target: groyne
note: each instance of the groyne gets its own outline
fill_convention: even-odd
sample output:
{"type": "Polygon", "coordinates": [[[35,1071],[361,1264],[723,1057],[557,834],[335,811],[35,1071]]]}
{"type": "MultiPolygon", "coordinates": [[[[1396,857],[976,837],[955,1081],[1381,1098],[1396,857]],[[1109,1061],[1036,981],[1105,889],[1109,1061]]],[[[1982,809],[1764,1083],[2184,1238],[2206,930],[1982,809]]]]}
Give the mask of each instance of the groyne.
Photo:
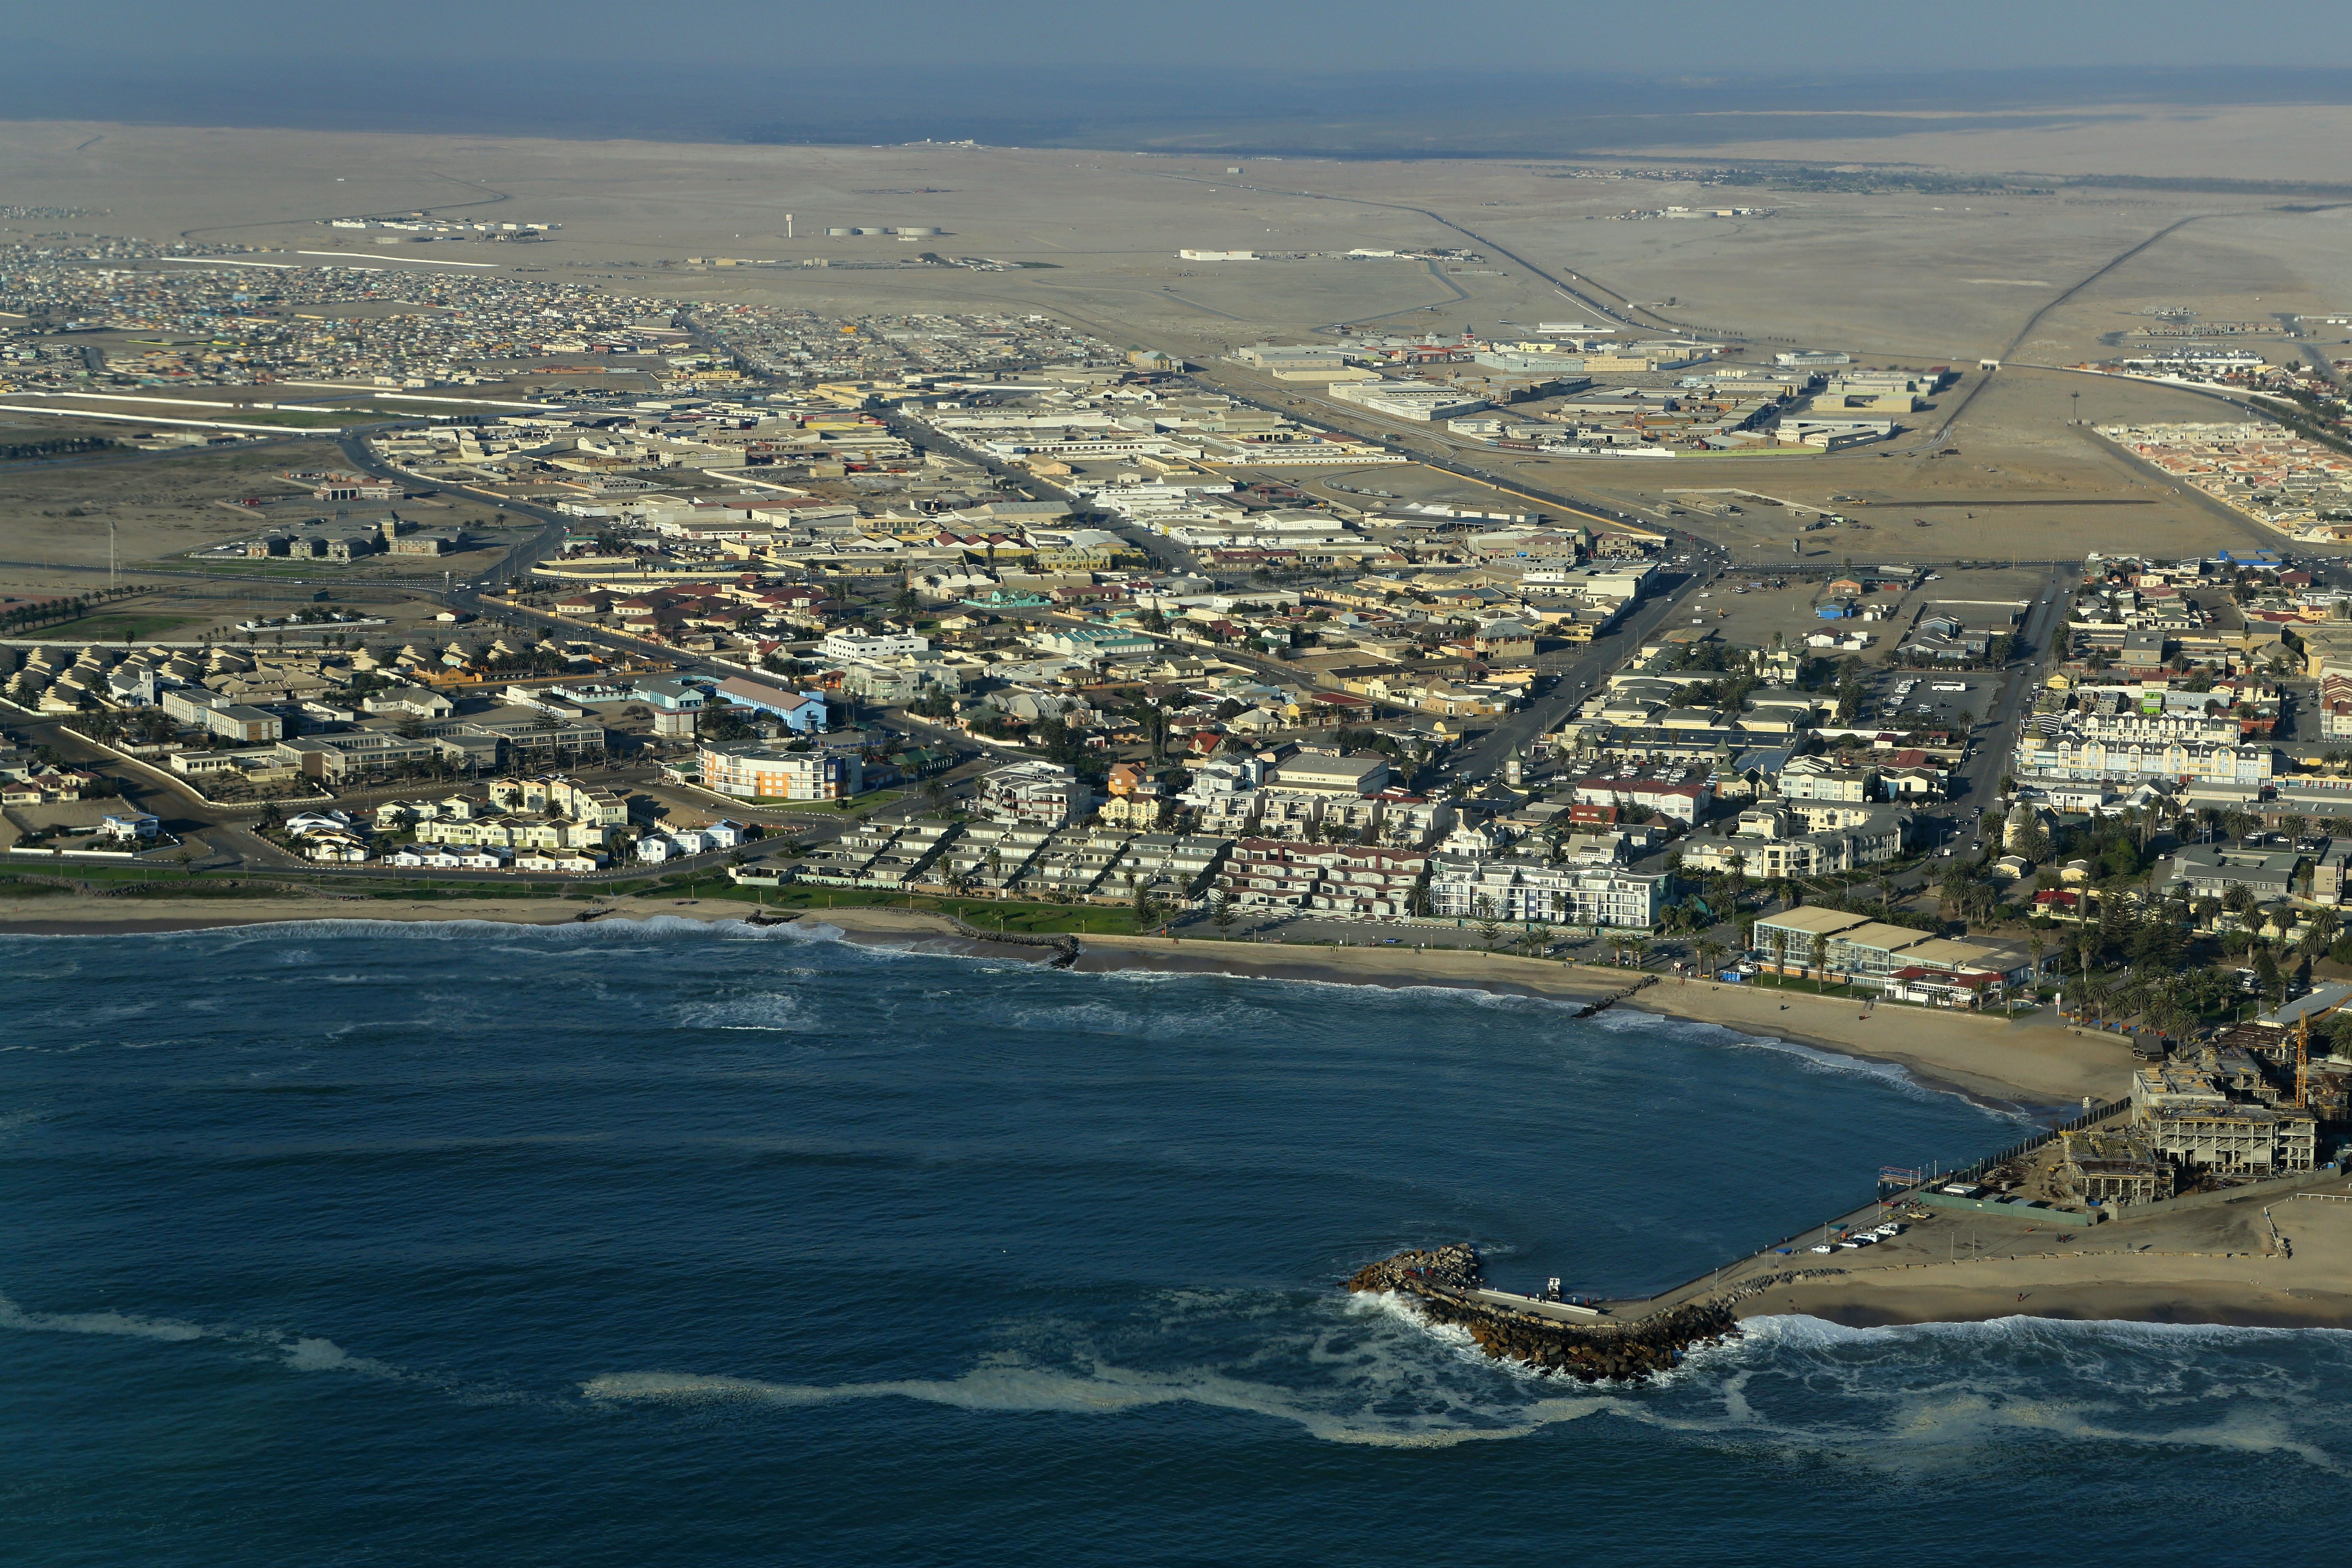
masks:
{"type": "Polygon", "coordinates": [[[1580,1008],[1571,1017],[1580,1020],[1593,1016],[1659,981],[1660,975],[1647,973],[1630,985],[1599,999],[1580,1008]]]}
{"type": "Polygon", "coordinates": [[[1629,1322],[1598,1319],[1569,1322],[1529,1310],[1470,1298],[1483,1288],[1483,1270],[1475,1249],[1463,1243],[1431,1250],[1410,1250],[1367,1266],[1347,1281],[1347,1289],[1360,1292],[1388,1291],[1412,1298],[1415,1310],[1431,1321],[1462,1327],[1486,1354],[1585,1382],[1639,1381],[1672,1368],[1692,1346],[1738,1335],[1739,1330],[1727,1304],[1712,1300],[1691,1302],[1629,1322]]]}

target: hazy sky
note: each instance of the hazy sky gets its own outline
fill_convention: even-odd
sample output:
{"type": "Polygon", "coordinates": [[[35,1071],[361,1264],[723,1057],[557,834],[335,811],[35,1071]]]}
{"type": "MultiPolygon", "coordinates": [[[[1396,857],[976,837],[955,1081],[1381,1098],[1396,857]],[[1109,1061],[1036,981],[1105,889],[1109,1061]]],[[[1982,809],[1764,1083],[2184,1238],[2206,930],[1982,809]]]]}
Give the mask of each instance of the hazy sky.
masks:
{"type": "Polygon", "coordinates": [[[1097,0],[400,0],[365,6],[329,0],[90,0],[36,9],[19,2],[7,26],[17,64],[116,61],[139,68],[244,60],[261,71],[273,63],[333,58],[555,73],[564,67],[773,67],[781,93],[808,76],[960,66],[1018,71],[1004,90],[1051,94],[1055,69],[1267,68],[1306,75],[1376,70],[1770,75],[2064,67],[2352,66],[2352,4],[2332,0],[1958,0],[1933,6],[1899,0],[1674,0],[1662,5],[1583,0],[1491,0],[1465,5],[1401,0],[1191,0],[1169,5],[1097,0]]]}

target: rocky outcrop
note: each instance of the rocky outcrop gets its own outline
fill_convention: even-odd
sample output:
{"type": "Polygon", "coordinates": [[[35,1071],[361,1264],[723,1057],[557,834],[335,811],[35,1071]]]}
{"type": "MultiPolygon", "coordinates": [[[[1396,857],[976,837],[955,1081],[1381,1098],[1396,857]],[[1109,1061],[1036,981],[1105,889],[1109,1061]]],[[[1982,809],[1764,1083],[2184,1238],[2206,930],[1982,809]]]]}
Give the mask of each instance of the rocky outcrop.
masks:
{"type": "Polygon", "coordinates": [[[1480,1288],[1483,1277],[1475,1250],[1465,1244],[1426,1251],[1409,1251],[1365,1267],[1347,1282],[1350,1291],[1392,1291],[1414,1298],[1416,1309],[1432,1321],[1462,1327],[1486,1354],[1583,1382],[1637,1381],[1672,1368],[1696,1344],[1738,1336],[1739,1331],[1727,1305],[1714,1301],[1691,1302],[1632,1321],[1601,1321],[1565,1322],[1536,1313],[1468,1299],[1467,1292],[1480,1288]]]}
{"type": "Polygon", "coordinates": [[[1409,1250],[1365,1267],[1346,1283],[1349,1291],[1417,1290],[1427,1285],[1455,1291],[1477,1289],[1483,1282],[1481,1264],[1475,1248],[1465,1244],[1455,1244],[1431,1250],[1409,1250]]]}

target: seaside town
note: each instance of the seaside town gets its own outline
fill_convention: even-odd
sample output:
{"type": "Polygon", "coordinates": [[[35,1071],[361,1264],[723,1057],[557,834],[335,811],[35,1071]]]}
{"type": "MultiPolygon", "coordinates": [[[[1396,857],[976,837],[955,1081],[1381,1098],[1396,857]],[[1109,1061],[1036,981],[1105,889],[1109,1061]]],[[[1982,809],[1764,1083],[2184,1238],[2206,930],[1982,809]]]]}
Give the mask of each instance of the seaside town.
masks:
{"type": "MultiPolygon", "coordinates": [[[[1475,91],[1402,98],[1446,52],[1427,23],[1349,76],[1367,18],[1124,35],[1092,14],[1079,47],[965,10],[873,49],[874,13],[511,18],[488,6],[439,30],[364,11],[306,14],[302,67],[266,34],[191,13],[83,70],[72,26],[36,38],[22,91],[90,112],[0,124],[0,942],[18,960],[1,1119],[26,1233],[0,1297],[45,1410],[129,1388],[152,1418],[44,1451],[16,1534],[99,1542],[91,1556],[317,1557],[359,1536],[405,1560],[611,1553],[753,1560],[812,1521],[753,1472],[783,1460],[844,1500],[814,1531],[844,1560],[1038,1555],[1317,1560],[1331,1532],[1295,1506],[1301,1476],[1391,1537],[1471,1498],[1634,1467],[1643,1480],[1496,1537],[1579,1557],[1753,1556],[1785,1536],[1859,1563],[1949,1538],[1968,1555],[2242,1551],[2244,1500],[2328,1490],[2352,1305],[2352,383],[2323,26],[2302,26],[2294,77],[2167,67],[2183,16],[2039,26],[2033,73],[1969,70],[1975,17],[1935,68],[1848,80],[1789,16],[1742,14],[1755,79],[1685,25],[1671,76],[1616,68],[1655,17],[1477,17],[1475,91]],[[1129,1464],[1067,1465],[1085,1450],[1206,1456],[1138,1511],[1129,1464]],[[1585,62],[1549,81],[1515,62],[1549,28],[1585,62]]],[[[1889,10],[1827,51],[1916,49],[1933,25],[1889,10]]]]}
{"type": "MultiPolygon", "coordinates": [[[[1643,513],[1555,500],[1430,463],[1396,433],[1441,430],[1461,451],[1610,459],[1865,453],[1912,431],[1964,372],[1563,320],[1498,336],[1360,326],[1197,361],[1109,342],[1043,313],[941,309],[861,314],[660,297],[661,279],[774,263],[729,257],[512,271],[444,252],[546,242],[553,226],[457,224],[422,214],[336,224],[316,250],[204,247],[50,233],[0,251],[0,386],[24,414],[103,422],[44,451],[268,445],[208,538],[170,557],[208,573],[302,572],[309,600],[180,616],[175,636],[75,637],[176,591],[154,582],[0,601],[8,859],[20,875],[111,865],[298,873],[367,888],[693,886],[782,910],[905,902],[996,931],[1471,950],[1890,1007],[2055,1019],[2127,1042],[2139,1065],[2108,1120],[2064,1133],[2009,1181],[2076,1214],[2314,1168],[2352,1135],[2351,939],[2338,921],[2352,832],[2352,581],[2336,563],[2267,548],[2062,563],[1885,559],[1885,520],[1734,484],[1664,488],[1643,513]],[[1740,557],[1675,523],[1759,524],[1788,542],[1740,557]],[[372,248],[431,244],[436,271],[385,271],[372,248]],[[337,441],[329,458],[289,456],[299,431],[337,441]]],[[[2351,515],[2334,448],[2299,426],[2101,425],[2103,441],[2292,541],[2330,540],[2351,515]]],[[[2161,320],[2117,374],[2232,367],[2161,320]]],[[[1475,268],[1481,253],[1361,251],[1337,259],[1475,268]]],[[[1184,251],[1199,266],[1266,262],[1272,253],[1184,251]]],[[[927,252],[889,265],[1001,265],[927,252]]]]}

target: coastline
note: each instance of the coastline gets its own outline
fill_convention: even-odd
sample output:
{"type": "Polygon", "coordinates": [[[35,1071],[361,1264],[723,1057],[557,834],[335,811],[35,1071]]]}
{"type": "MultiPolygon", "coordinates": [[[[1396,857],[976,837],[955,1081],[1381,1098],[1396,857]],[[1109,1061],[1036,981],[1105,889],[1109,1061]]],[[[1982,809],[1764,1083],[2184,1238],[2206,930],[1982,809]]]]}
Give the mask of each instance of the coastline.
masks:
{"type": "Polygon", "coordinates": [[[1856,1328],[1940,1322],[1981,1322],[2017,1318],[2282,1329],[2352,1329],[2352,1183],[2324,1170],[2305,1191],[2318,1194],[2253,1196],[2195,1210],[2133,1215],[2074,1232],[2003,1217],[1974,1224],[1966,1216],[1942,1212],[1888,1244],[1823,1258],[1805,1252],[1723,1274],[1727,1291],[1739,1291],[1738,1272],[1816,1266],[1843,1272],[1773,1283],[1731,1304],[1739,1319],[1799,1314],[1856,1328]]]}
{"type": "MultiPolygon", "coordinates": [[[[1853,1327],[2031,1317],[2278,1328],[2352,1326],[2352,1203],[2272,1201],[2292,1247],[2278,1246],[2263,1199],[2251,1198],[2187,1213],[2125,1218],[2072,1233],[2002,1217],[1979,1222],[1939,1212],[1896,1240],[1853,1254],[1759,1253],[1667,1298],[1622,1305],[1638,1318],[1684,1300],[1726,1293],[1738,1318],[1801,1314],[1853,1327]]],[[[1900,1008],[1870,1013],[1843,1000],[1663,977],[1616,1007],[1906,1070],[1919,1084],[2005,1110],[2069,1114],[2085,1094],[2112,1100],[2128,1081],[2128,1047],[2058,1026],[1900,1008]]],[[[1631,971],[1453,949],[1299,946],[1157,937],[1087,936],[1077,968],[1092,972],[1132,970],[1392,988],[1443,986],[1584,1005],[1621,991],[1636,977],[1631,971]]],[[[574,925],[583,905],[547,898],[436,902],[267,897],[236,902],[0,900],[0,935],[85,936],[147,934],[331,920],[574,925]]],[[[934,913],[862,906],[802,915],[854,941],[1041,962],[1045,950],[970,938],[934,913]]],[[[742,921],[757,910],[733,901],[631,897],[601,901],[598,923],[667,916],[714,923],[742,921]]],[[[2323,1172],[2314,1184],[2352,1197],[2352,1183],[2323,1172]]]]}
{"type": "MultiPolygon", "coordinates": [[[[2116,1099],[2127,1085],[2132,1058],[2120,1040],[2076,1035],[2062,1026],[1903,1008],[1873,1013],[1835,998],[1663,976],[1618,1007],[1903,1068],[1926,1088],[1958,1094],[1991,1108],[2035,1115],[2073,1112],[2085,1098],[2116,1099]]],[[[1430,985],[1584,1004],[1624,989],[1638,972],[1459,949],[1291,946],[1198,938],[1094,935],[1082,938],[1079,971],[1139,970],[1400,988],[1430,985]]],[[[362,900],[289,896],[226,900],[0,900],[0,935],[89,936],[152,933],[325,920],[452,921],[470,920],[539,926],[576,924],[582,905],[558,900],[362,900]]],[[[861,942],[920,941],[950,949],[1037,958],[1038,948],[994,944],[957,932],[940,915],[869,906],[803,913],[861,942]]],[[[731,901],[618,896],[597,903],[601,920],[670,917],[713,922],[744,920],[757,909],[731,901]]]]}

